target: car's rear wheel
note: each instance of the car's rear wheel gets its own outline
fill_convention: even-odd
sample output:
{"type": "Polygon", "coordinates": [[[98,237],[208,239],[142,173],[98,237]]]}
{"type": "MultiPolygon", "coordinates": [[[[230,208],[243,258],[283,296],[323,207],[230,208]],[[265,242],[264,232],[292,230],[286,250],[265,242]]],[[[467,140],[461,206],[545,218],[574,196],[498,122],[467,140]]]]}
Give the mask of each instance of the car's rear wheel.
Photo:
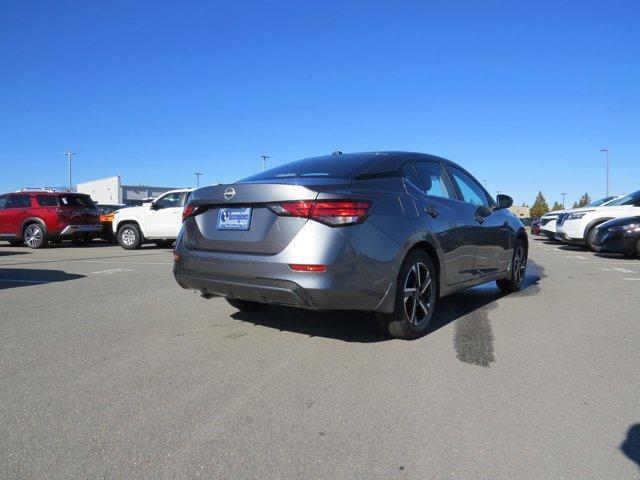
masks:
{"type": "Polygon", "coordinates": [[[226,298],[226,300],[230,305],[239,310],[244,311],[256,311],[264,309],[268,305],[266,304],[247,300],[231,298],[226,298]]]}
{"type": "Polygon", "coordinates": [[[34,249],[44,248],[48,242],[46,232],[43,226],[38,223],[33,223],[26,226],[24,232],[24,244],[28,247],[34,249]]]}
{"type": "Polygon", "coordinates": [[[435,310],[437,295],[437,272],[429,255],[421,250],[415,250],[406,257],[400,270],[396,291],[395,309],[393,314],[381,314],[377,316],[379,324],[385,333],[399,339],[414,339],[423,336],[427,331],[435,310]]]}
{"type": "Polygon", "coordinates": [[[86,246],[91,240],[90,238],[86,237],[75,237],[71,239],[71,243],[76,246],[86,246]]]}
{"type": "Polygon", "coordinates": [[[496,284],[501,291],[506,294],[518,291],[522,288],[526,274],[526,270],[528,257],[528,252],[525,242],[521,239],[516,239],[510,272],[510,277],[508,278],[496,280],[496,284]]]}
{"type": "Polygon", "coordinates": [[[154,241],[155,245],[160,248],[169,248],[173,245],[174,241],[175,240],[158,240],[154,241]]]}
{"type": "Polygon", "coordinates": [[[142,243],[142,235],[138,226],[134,224],[125,224],[118,229],[118,235],[117,237],[119,245],[123,248],[128,250],[132,250],[136,249],[140,247],[142,243]]]}

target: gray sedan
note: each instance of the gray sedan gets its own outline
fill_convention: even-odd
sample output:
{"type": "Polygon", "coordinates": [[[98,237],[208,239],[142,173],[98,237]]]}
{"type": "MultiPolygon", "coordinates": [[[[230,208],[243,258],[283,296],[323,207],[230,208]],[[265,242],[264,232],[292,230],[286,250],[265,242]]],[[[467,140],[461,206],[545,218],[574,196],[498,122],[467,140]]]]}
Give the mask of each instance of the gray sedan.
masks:
{"type": "Polygon", "coordinates": [[[257,174],[233,184],[206,187],[194,191],[184,212],[184,223],[176,243],[174,270],[176,280],[184,288],[199,291],[205,297],[224,296],[232,306],[242,310],[254,310],[277,304],[323,310],[340,309],[375,312],[380,324],[388,334],[398,338],[416,338],[426,333],[438,299],[455,291],[492,281],[504,292],[518,291],[522,286],[527,263],[528,239],[523,225],[508,209],[513,202],[507,195],[499,195],[496,202],[475,178],[461,167],[446,159],[421,153],[393,152],[337,154],[300,160],[257,174]]]}

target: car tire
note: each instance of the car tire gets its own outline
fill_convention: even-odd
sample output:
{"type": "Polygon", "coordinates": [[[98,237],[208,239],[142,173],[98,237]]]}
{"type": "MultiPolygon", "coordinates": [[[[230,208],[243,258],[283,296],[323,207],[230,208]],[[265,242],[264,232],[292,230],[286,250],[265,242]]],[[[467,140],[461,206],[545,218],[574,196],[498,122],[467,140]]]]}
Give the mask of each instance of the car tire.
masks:
{"type": "Polygon", "coordinates": [[[119,227],[117,237],[118,243],[123,249],[130,250],[134,250],[139,248],[142,244],[142,234],[139,228],[136,224],[131,223],[127,223],[119,227]]]}
{"type": "Polygon", "coordinates": [[[591,251],[596,251],[596,249],[593,243],[593,241],[595,237],[597,225],[596,225],[592,227],[591,228],[585,237],[586,239],[586,244],[587,248],[591,251]]]}
{"type": "Polygon", "coordinates": [[[396,290],[394,314],[377,314],[378,323],[384,333],[394,338],[408,340],[418,338],[426,334],[434,313],[437,301],[438,283],[437,272],[430,256],[424,250],[414,250],[406,257],[399,272],[396,290]]]}
{"type": "Polygon", "coordinates": [[[640,239],[639,239],[637,244],[636,247],[636,254],[639,259],[640,259],[640,239]]]}
{"type": "Polygon", "coordinates": [[[31,223],[26,225],[24,229],[24,244],[28,247],[32,249],[37,249],[44,248],[48,244],[48,240],[45,228],[39,223],[31,223]]]}
{"type": "Polygon", "coordinates": [[[526,271],[528,256],[528,251],[525,242],[521,239],[516,239],[510,271],[510,276],[507,278],[496,280],[496,284],[501,291],[506,294],[517,292],[522,289],[526,275],[526,271]]]}
{"type": "Polygon", "coordinates": [[[158,240],[154,241],[155,245],[160,248],[169,248],[173,245],[174,241],[175,240],[158,240]]]}
{"type": "Polygon", "coordinates": [[[71,239],[71,243],[76,246],[80,247],[88,245],[89,242],[90,244],[91,239],[86,237],[75,237],[71,239]]]}
{"type": "Polygon", "coordinates": [[[235,308],[241,311],[257,311],[262,310],[267,307],[267,304],[258,302],[240,299],[232,298],[225,298],[228,303],[235,308]]]}

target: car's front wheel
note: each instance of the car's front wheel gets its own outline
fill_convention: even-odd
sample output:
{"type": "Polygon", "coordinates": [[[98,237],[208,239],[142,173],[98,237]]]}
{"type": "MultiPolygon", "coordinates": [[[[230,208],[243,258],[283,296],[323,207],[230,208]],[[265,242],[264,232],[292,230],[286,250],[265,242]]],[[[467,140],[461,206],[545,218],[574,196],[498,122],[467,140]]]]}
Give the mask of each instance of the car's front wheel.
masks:
{"type": "Polygon", "coordinates": [[[511,265],[510,274],[508,278],[496,280],[496,284],[501,291],[506,294],[512,293],[518,291],[522,288],[526,274],[526,271],[528,255],[526,244],[522,239],[517,239],[514,246],[514,251],[511,265]]]}
{"type": "Polygon", "coordinates": [[[639,259],[640,257],[640,239],[639,239],[637,244],[636,247],[636,254],[639,259]]]}
{"type": "Polygon", "coordinates": [[[38,223],[32,223],[27,226],[24,231],[24,244],[28,247],[34,249],[44,248],[47,245],[48,241],[44,227],[38,223]]]}
{"type": "Polygon", "coordinates": [[[226,300],[230,305],[239,310],[244,311],[256,311],[264,309],[268,305],[266,304],[247,300],[231,298],[226,298],[226,300]]]}
{"type": "Polygon", "coordinates": [[[438,280],[437,272],[429,255],[421,250],[415,250],[407,256],[400,270],[396,291],[395,309],[394,313],[389,315],[385,314],[378,315],[378,321],[384,332],[395,338],[404,339],[414,339],[423,336],[427,331],[435,310],[438,289],[437,284],[438,280]]]}
{"type": "Polygon", "coordinates": [[[141,246],[142,242],[142,235],[137,225],[133,224],[125,224],[118,229],[118,233],[117,237],[119,245],[123,248],[129,250],[137,249],[141,246]]]}

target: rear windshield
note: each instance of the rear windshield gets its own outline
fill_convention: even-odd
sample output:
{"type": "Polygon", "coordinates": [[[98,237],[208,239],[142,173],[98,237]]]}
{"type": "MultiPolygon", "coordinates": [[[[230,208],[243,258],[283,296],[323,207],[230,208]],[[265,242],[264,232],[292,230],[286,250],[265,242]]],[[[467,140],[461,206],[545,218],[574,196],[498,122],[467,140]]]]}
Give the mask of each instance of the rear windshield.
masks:
{"type": "Polygon", "coordinates": [[[606,206],[616,206],[629,205],[633,205],[640,200],[640,191],[638,191],[627,195],[626,195],[608,203],[606,206]]]}
{"type": "Polygon", "coordinates": [[[60,195],[59,198],[60,205],[64,206],[85,207],[94,207],[94,203],[89,196],[83,195],[60,195]]]}
{"type": "Polygon", "coordinates": [[[241,181],[255,181],[277,179],[312,177],[318,177],[341,178],[352,179],[365,171],[372,162],[372,154],[344,154],[309,158],[296,161],[279,166],[260,173],[247,178],[241,181]]]}

